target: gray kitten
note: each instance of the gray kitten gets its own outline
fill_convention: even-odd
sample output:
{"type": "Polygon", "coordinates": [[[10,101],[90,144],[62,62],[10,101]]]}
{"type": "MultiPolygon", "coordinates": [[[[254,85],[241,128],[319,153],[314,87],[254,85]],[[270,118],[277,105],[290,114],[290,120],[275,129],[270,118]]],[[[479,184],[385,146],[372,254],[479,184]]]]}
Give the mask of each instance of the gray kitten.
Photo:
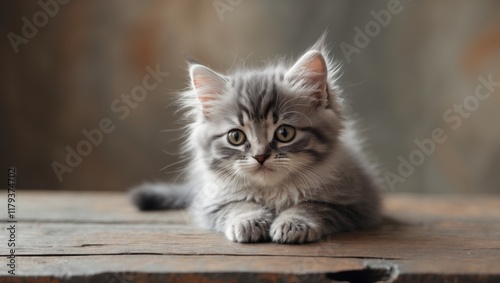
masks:
{"type": "Polygon", "coordinates": [[[181,103],[187,109],[188,127],[184,152],[190,159],[186,184],[143,184],[131,192],[133,202],[142,210],[168,209],[189,207],[197,223],[205,227],[224,233],[229,240],[237,242],[254,242],[271,240],[278,243],[300,243],[316,241],[326,235],[375,225],[380,219],[380,199],[373,171],[361,154],[359,143],[345,116],[340,97],[340,90],[335,82],[338,70],[328,58],[323,37],[291,66],[281,61],[260,69],[238,70],[226,75],[220,74],[196,62],[191,62],[189,68],[191,88],[182,94],[181,103]]]}

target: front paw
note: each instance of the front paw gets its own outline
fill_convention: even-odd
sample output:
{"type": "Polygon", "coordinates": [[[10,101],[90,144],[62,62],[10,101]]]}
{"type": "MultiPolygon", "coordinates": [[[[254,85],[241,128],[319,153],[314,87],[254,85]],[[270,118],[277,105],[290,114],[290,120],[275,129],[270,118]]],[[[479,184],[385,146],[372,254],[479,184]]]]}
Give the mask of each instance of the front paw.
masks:
{"type": "Polygon", "coordinates": [[[322,232],[319,225],[313,221],[301,216],[281,215],[272,223],[270,230],[270,235],[273,242],[281,243],[286,244],[298,244],[308,242],[313,242],[319,240],[322,236],[322,232]]]}
{"type": "Polygon", "coordinates": [[[239,217],[229,222],[225,231],[225,234],[228,239],[235,242],[243,243],[247,243],[263,241],[269,241],[269,228],[272,221],[272,217],[269,213],[269,215],[262,216],[257,218],[239,217]]]}

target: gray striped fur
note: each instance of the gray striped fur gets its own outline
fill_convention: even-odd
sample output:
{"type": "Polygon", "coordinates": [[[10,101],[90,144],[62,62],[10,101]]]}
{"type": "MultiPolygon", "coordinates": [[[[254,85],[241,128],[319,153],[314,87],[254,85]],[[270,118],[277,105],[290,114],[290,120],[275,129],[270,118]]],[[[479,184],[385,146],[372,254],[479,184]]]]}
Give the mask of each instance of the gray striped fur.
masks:
{"type": "Polygon", "coordinates": [[[190,64],[191,88],[182,95],[181,102],[187,110],[188,129],[184,152],[191,160],[186,169],[189,182],[180,188],[167,184],[145,185],[133,191],[133,200],[142,209],[164,209],[188,206],[196,222],[205,227],[224,233],[228,239],[237,242],[273,241],[279,243],[300,243],[316,241],[329,234],[373,226],[380,220],[380,200],[374,172],[359,150],[359,142],[344,115],[340,91],[336,83],[337,67],[328,58],[323,37],[292,66],[280,61],[260,69],[240,69],[226,75],[219,74],[196,62],[190,64]],[[273,137],[276,130],[281,124],[295,127],[295,138],[289,142],[279,142],[273,137]],[[233,129],[239,129],[245,133],[247,141],[240,146],[231,145],[226,134],[233,129]],[[321,72],[313,72],[325,63],[324,81],[321,72]],[[261,165],[254,156],[269,156],[261,165]]]}

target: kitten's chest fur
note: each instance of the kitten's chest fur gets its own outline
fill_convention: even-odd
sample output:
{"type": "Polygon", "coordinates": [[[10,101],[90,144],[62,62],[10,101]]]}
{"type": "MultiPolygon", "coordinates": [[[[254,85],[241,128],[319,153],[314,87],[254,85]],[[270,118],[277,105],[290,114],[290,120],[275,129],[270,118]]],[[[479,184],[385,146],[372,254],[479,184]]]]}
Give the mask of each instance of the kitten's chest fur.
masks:
{"type": "Polygon", "coordinates": [[[257,188],[253,187],[244,189],[240,192],[242,195],[246,195],[246,200],[255,202],[260,203],[273,210],[279,212],[298,203],[308,199],[308,191],[305,187],[301,187],[293,184],[283,184],[278,186],[270,187],[259,187],[257,188]]]}
{"type": "Polygon", "coordinates": [[[237,185],[233,184],[224,184],[226,185],[211,183],[207,182],[203,189],[199,191],[195,203],[200,204],[205,207],[238,201],[248,201],[261,204],[270,209],[278,212],[306,200],[310,199],[310,189],[292,184],[283,184],[272,186],[254,186],[247,184],[241,184],[237,185]]]}

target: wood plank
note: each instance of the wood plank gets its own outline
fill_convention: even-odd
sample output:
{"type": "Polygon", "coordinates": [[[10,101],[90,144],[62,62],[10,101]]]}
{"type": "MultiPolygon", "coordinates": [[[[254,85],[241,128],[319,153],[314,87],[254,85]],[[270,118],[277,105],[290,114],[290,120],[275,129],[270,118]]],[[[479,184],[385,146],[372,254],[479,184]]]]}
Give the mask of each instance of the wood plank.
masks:
{"type": "Polygon", "coordinates": [[[497,263],[488,260],[474,261],[460,259],[439,261],[439,264],[431,264],[425,260],[399,260],[381,261],[347,258],[290,257],[272,256],[193,256],[127,255],[104,255],[106,256],[32,257],[22,258],[17,277],[3,277],[11,282],[153,282],[185,282],[189,279],[198,277],[198,282],[211,282],[232,279],[236,282],[254,282],[265,279],[269,282],[301,282],[329,282],[347,271],[352,273],[370,270],[386,270],[386,276],[398,276],[396,282],[425,282],[466,282],[499,282],[500,274],[490,272],[494,270],[498,270],[497,263]]]}
{"type": "MultiPolygon", "coordinates": [[[[121,192],[88,192],[20,191],[17,196],[19,205],[18,218],[23,221],[80,222],[114,223],[119,222],[164,223],[185,224],[190,222],[189,215],[184,211],[138,212],[130,203],[126,193],[121,192]]],[[[436,195],[409,193],[392,193],[384,195],[384,203],[386,214],[394,218],[410,221],[424,222],[445,220],[486,221],[500,222],[500,196],[496,195],[436,195]]],[[[0,215],[0,220],[5,220],[5,215],[0,215]]],[[[0,203],[0,208],[6,204],[0,203]]]]}
{"type": "Polygon", "coordinates": [[[22,257],[19,267],[19,274],[26,276],[56,276],[60,277],[67,276],[100,274],[105,272],[122,273],[126,272],[161,273],[196,273],[203,272],[207,273],[218,272],[224,273],[229,272],[253,272],[257,270],[261,273],[294,273],[298,274],[305,273],[334,272],[344,270],[364,269],[362,260],[356,259],[347,259],[270,256],[172,256],[150,255],[136,255],[132,256],[124,255],[105,255],[92,257],[81,256],[57,257],[53,256],[45,257],[22,257]]]}
{"type": "Polygon", "coordinates": [[[386,194],[384,198],[384,203],[386,214],[392,217],[400,219],[406,222],[412,221],[425,222],[447,220],[445,221],[455,220],[475,222],[500,222],[500,195],[474,194],[463,195],[449,194],[430,194],[408,193],[393,193],[391,194],[386,194]]]}
{"type": "MultiPolygon", "coordinates": [[[[184,210],[176,211],[146,212],[148,213],[139,212],[130,202],[126,193],[122,192],[80,192],[66,191],[62,192],[48,191],[31,191],[25,192],[20,190],[16,196],[18,207],[18,220],[23,221],[79,222],[113,223],[120,222],[161,223],[185,224],[191,222],[188,215],[184,210]]],[[[1,215],[0,219],[4,220],[6,215],[1,215]]],[[[0,205],[6,205],[2,202],[0,205]]]]}
{"type": "MultiPolygon", "coordinates": [[[[486,258],[500,261],[500,223],[441,223],[422,225],[411,225],[397,226],[389,224],[374,229],[344,233],[332,236],[320,242],[303,245],[280,245],[271,243],[241,244],[230,242],[221,234],[203,230],[193,226],[158,224],[104,224],[84,223],[76,225],[68,223],[24,223],[18,225],[19,237],[17,255],[74,255],[137,254],[192,255],[251,255],[337,257],[350,257],[388,259],[452,259],[458,257],[465,259],[486,258]]],[[[5,242],[7,234],[3,233],[0,237],[0,243],[5,242]]],[[[1,256],[6,255],[3,249],[1,256]]]]}
{"type": "MultiPolygon", "coordinates": [[[[130,282],[126,278],[133,278],[133,282],[185,282],[189,280],[196,282],[254,282],[258,280],[272,282],[294,281],[333,282],[344,280],[355,282],[392,275],[397,277],[393,282],[500,282],[500,221],[500,196],[477,196],[394,194],[387,195],[385,205],[387,220],[377,228],[334,235],[320,242],[303,245],[279,245],[270,243],[240,244],[230,242],[221,234],[198,228],[191,224],[185,211],[142,213],[132,207],[124,193],[26,192],[21,191],[18,195],[17,251],[18,277],[6,277],[6,264],[0,265],[0,282],[130,282]]],[[[7,233],[0,233],[0,243],[6,242],[7,233]]],[[[0,249],[0,255],[3,259],[8,253],[6,249],[0,249]]]]}

